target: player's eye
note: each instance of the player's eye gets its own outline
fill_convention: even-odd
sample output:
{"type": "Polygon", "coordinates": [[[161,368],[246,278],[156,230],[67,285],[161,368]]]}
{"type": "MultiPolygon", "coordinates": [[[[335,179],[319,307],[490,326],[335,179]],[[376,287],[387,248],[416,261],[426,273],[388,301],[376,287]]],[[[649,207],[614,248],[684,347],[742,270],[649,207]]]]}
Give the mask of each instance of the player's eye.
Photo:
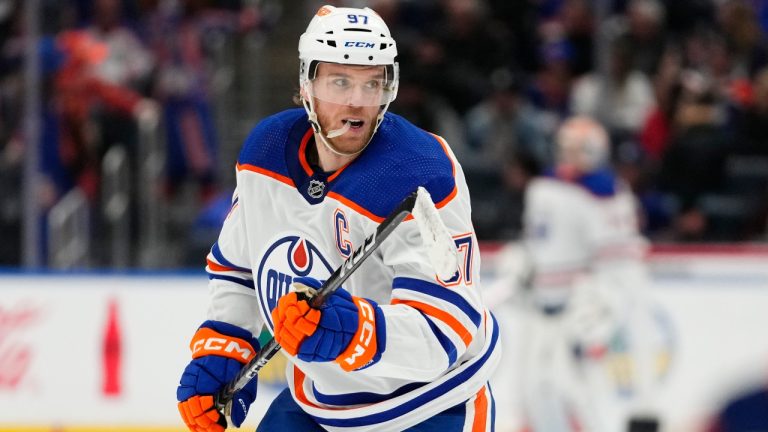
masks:
{"type": "Polygon", "coordinates": [[[337,79],[333,79],[332,83],[336,88],[341,89],[345,89],[349,87],[350,85],[350,80],[346,78],[335,78],[337,79]]]}
{"type": "Polygon", "coordinates": [[[370,80],[372,81],[368,81],[365,85],[365,89],[368,90],[373,91],[378,90],[381,86],[381,84],[379,80],[370,80]]]}

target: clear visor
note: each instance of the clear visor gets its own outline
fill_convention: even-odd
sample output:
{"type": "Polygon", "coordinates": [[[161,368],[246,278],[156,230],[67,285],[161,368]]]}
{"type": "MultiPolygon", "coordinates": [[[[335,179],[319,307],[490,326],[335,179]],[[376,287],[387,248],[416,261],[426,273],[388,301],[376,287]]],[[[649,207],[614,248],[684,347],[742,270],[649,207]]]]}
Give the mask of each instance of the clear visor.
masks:
{"type": "Polygon", "coordinates": [[[322,101],[341,105],[358,106],[381,106],[392,102],[396,94],[395,80],[393,79],[391,70],[384,66],[356,66],[321,63],[318,67],[315,77],[308,82],[307,89],[311,96],[322,101]]]}

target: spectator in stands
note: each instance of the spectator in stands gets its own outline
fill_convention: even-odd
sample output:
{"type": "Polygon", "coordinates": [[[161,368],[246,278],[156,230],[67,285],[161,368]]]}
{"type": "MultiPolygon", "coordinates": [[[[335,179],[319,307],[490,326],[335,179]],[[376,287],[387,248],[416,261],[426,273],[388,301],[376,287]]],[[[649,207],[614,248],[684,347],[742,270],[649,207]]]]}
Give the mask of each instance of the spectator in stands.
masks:
{"type": "Polygon", "coordinates": [[[595,23],[591,4],[586,0],[565,0],[558,14],[558,19],[564,33],[564,36],[571,48],[570,65],[570,69],[575,76],[580,76],[587,73],[593,69],[595,65],[594,56],[595,23]]]}
{"type": "Polygon", "coordinates": [[[596,72],[583,77],[574,84],[571,96],[571,106],[574,113],[593,117],[605,125],[611,136],[632,136],[638,133],[654,104],[653,90],[649,79],[641,70],[633,69],[629,42],[625,35],[618,37],[612,42],[607,74],[596,72]]]}
{"type": "Polygon", "coordinates": [[[519,74],[505,68],[494,71],[490,78],[493,91],[487,98],[468,112],[464,122],[467,127],[467,146],[453,145],[453,149],[463,166],[469,187],[473,191],[472,204],[477,210],[474,222],[478,237],[484,239],[509,238],[521,230],[522,197],[524,178],[533,174],[537,167],[549,163],[550,155],[549,142],[542,126],[542,115],[522,97],[523,82],[519,74]]]}
{"type": "Polygon", "coordinates": [[[502,193],[498,195],[496,201],[498,217],[496,221],[498,224],[493,232],[493,236],[488,239],[505,241],[518,239],[523,235],[524,223],[523,219],[525,192],[531,180],[542,173],[545,166],[529,154],[516,152],[513,148],[505,155],[501,181],[502,193]]]}
{"type": "Polygon", "coordinates": [[[118,113],[125,116],[139,115],[152,104],[144,100],[141,95],[129,89],[113,84],[102,79],[95,73],[94,68],[106,58],[108,50],[105,45],[93,39],[86,31],[66,31],[57,36],[57,45],[64,55],[61,65],[53,77],[53,100],[58,123],[58,151],[61,162],[72,179],[83,191],[90,200],[95,200],[99,189],[100,158],[103,153],[98,140],[94,114],[100,111],[118,113]]]}
{"type": "Polygon", "coordinates": [[[719,23],[725,35],[729,50],[733,53],[735,62],[734,67],[734,73],[738,76],[751,76],[768,63],[768,49],[766,37],[762,32],[754,7],[743,0],[729,0],[721,3],[718,13],[719,23]]]}
{"type": "Polygon", "coordinates": [[[667,43],[667,37],[664,26],[665,14],[664,5],[658,0],[631,0],[627,6],[626,13],[627,36],[632,68],[641,72],[650,77],[656,73],[661,58],[667,43]]]}
{"type": "Polygon", "coordinates": [[[660,187],[674,199],[677,209],[673,229],[673,239],[678,240],[707,240],[709,232],[707,212],[703,200],[707,195],[719,191],[723,186],[726,157],[731,149],[723,130],[714,91],[704,76],[697,72],[686,71],[681,78],[683,86],[681,97],[675,109],[672,139],[663,156],[659,179],[660,187]]]}
{"type": "Polygon", "coordinates": [[[510,58],[511,48],[506,28],[496,25],[495,21],[487,19],[489,11],[484,7],[484,3],[478,0],[439,0],[445,13],[442,21],[438,23],[433,33],[443,52],[442,57],[443,62],[438,75],[442,78],[433,82],[431,88],[436,93],[444,95],[460,115],[464,115],[471,107],[480,102],[489,92],[488,77],[493,70],[506,64],[510,58]]]}
{"type": "MultiPolygon", "coordinates": [[[[92,22],[85,28],[85,33],[94,40],[102,44],[106,49],[105,58],[92,67],[94,77],[112,85],[133,91],[142,96],[149,94],[149,83],[154,66],[154,61],[150,52],[132,29],[124,23],[123,11],[119,0],[94,0],[93,6],[92,22]]],[[[114,110],[103,110],[95,113],[94,123],[99,127],[99,138],[100,158],[113,148],[119,146],[126,150],[130,165],[135,172],[138,148],[138,120],[133,114],[114,110]]],[[[148,103],[142,108],[149,121],[155,123],[159,114],[159,109],[154,103],[148,103]]]]}
{"type": "MultiPolygon", "coordinates": [[[[423,36],[426,30],[435,24],[434,20],[437,13],[437,7],[431,2],[406,2],[399,0],[371,0],[368,7],[374,10],[387,22],[392,33],[398,35],[398,40],[404,41],[399,49],[398,57],[409,63],[419,61],[414,55],[414,47],[423,36]]],[[[314,3],[310,11],[316,11],[315,6],[319,7],[327,3],[321,0],[314,3]]]]}
{"type": "Polygon", "coordinates": [[[93,22],[87,27],[86,31],[92,39],[101,43],[107,48],[107,53],[104,59],[93,68],[95,76],[105,81],[141,92],[146,88],[153,68],[153,59],[150,51],[146,48],[132,29],[123,23],[121,4],[120,0],[94,0],[94,7],[93,22]]]}
{"type": "Polygon", "coordinates": [[[20,262],[22,206],[22,189],[23,145],[16,137],[7,141],[0,142],[0,237],[3,241],[0,245],[0,266],[18,265],[20,262]]]}
{"type": "Polygon", "coordinates": [[[680,77],[682,62],[682,58],[679,50],[672,47],[668,47],[661,59],[653,84],[656,104],[647,117],[640,132],[639,139],[644,158],[652,165],[651,169],[656,169],[669,142],[670,138],[673,120],[678,98],[681,90],[680,77]]]}
{"type": "Polygon", "coordinates": [[[457,150],[457,155],[468,173],[479,171],[495,175],[500,175],[506,156],[512,153],[524,155],[541,165],[549,164],[551,156],[551,150],[541,124],[542,119],[538,111],[523,99],[521,92],[524,84],[520,75],[504,67],[493,72],[489,78],[493,90],[491,94],[467,113],[465,120],[467,127],[467,148],[457,150]]]}
{"type": "Polygon", "coordinates": [[[737,151],[742,154],[763,156],[768,158],[768,68],[763,68],[756,75],[752,82],[750,89],[750,102],[736,122],[736,139],[737,151]]]}
{"type": "Polygon", "coordinates": [[[693,31],[697,28],[716,28],[715,15],[716,2],[710,1],[688,0],[664,0],[666,12],[666,23],[667,31],[679,37],[683,36],[693,31]]]}
{"type": "Polygon", "coordinates": [[[392,105],[392,109],[396,111],[401,115],[409,119],[420,128],[433,131],[452,143],[452,147],[461,148],[467,147],[464,143],[466,139],[465,124],[459,115],[446,99],[437,94],[428,93],[429,84],[426,77],[420,72],[411,72],[401,71],[401,83],[398,89],[398,97],[392,105]]]}
{"type": "Polygon", "coordinates": [[[157,73],[154,94],[163,106],[167,152],[166,161],[167,180],[165,189],[169,198],[176,198],[189,179],[194,181],[200,200],[204,203],[216,195],[216,161],[218,145],[214,122],[210,91],[209,65],[205,45],[205,34],[215,24],[206,20],[208,12],[203,1],[187,0],[169,8],[157,6],[150,17],[149,38],[157,63],[157,73]]]}
{"type": "Polygon", "coordinates": [[[538,51],[538,41],[537,28],[539,20],[537,14],[537,8],[544,2],[534,1],[485,0],[490,11],[489,18],[497,22],[497,25],[503,26],[509,33],[509,43],[511,43],[512,54],[508,60],[514,62],[509,66],[528,72],[536,71],[539,62],[538,51]]]}
{"type": "Polygon", "coordinates": [[[542,111],[550,118],[547,130],[549,134],[553,134],[558,124],[570,112],[569,99],[573,78],[573,74],[571,70],[571,62],[573,51],[568,41],[562,38],[556,29],[550,34],[543,34],[544,40],[539,48],[540,65],[532,78],[527,90],[527,97],[535,107],[542,111]]]}
{"type": "Polygon", "coordinates": [[[24,146],[21,133],[22,122],[23,93],[19,84],[22,80],[22,46],[20,35],[19,9],[9,8],[0,11],[0,236],[3,240],[0,244],[0,266],[18,265],[21,257],[20,251],[22,200],[22,181],[24,146]]]}

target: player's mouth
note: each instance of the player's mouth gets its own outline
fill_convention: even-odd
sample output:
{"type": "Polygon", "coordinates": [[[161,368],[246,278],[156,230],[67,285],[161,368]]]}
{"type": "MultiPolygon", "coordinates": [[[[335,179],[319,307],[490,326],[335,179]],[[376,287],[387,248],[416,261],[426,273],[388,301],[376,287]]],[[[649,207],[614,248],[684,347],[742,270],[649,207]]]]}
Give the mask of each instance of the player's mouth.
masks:
{"type": "Polygon", "coordinates": [[[343,125],[344,124],[349,124],[351,130],[359,130],[364,126],[365,122],[364,120],[355,118],[347,118],[342,120],[343,125]]]}

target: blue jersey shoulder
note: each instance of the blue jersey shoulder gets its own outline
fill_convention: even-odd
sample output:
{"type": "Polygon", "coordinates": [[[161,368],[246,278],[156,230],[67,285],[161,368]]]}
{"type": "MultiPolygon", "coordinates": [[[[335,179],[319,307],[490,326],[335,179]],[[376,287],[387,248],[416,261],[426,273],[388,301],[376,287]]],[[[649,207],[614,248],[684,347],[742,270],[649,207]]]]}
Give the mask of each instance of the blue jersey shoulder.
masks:
{"type": "MultiPolygon", "coordinates": [[[[443,145],[435,136],[415,126],[396,114],[386,113],[380,126],[366,150],[329,185],[329,189],[358,205],[374,215],[384,217],[406,196],[420,186],[425,186],[436,203],[450,196],[455,190],[455,168],[443,145]]],[[[246,140],[238,159],[238,164],[255,166],[291,179],[297,186],[307,182],[307,176],[299,164],[298,155],[302,139],[310,130],[306,112],[301,107],[281,112],[264,119],[255,126],[246,140]]]]}
{"type": "Polygon", "coordinates": [[[252,165],[286,176],[289,174],[285,156],[287,144],[301,139],[309,126],[304,108],[297,108],[284,111],[265,118],[254,127],[247,138],[239,154],[238,163],[252,165]]]}
{"type": "Polygon", "coordinates": [[[433,135],[417,127],[403,118],[393,113],[386,113],[382,123],[368,147],[345,171],[333,186],[334,191],[356,203],[377,216],[384,217],[406,196],[421,186],[426,187],[436,204],[453,194],[456,186],[455,179],[455,168],[442,143],[433,135]]]}

